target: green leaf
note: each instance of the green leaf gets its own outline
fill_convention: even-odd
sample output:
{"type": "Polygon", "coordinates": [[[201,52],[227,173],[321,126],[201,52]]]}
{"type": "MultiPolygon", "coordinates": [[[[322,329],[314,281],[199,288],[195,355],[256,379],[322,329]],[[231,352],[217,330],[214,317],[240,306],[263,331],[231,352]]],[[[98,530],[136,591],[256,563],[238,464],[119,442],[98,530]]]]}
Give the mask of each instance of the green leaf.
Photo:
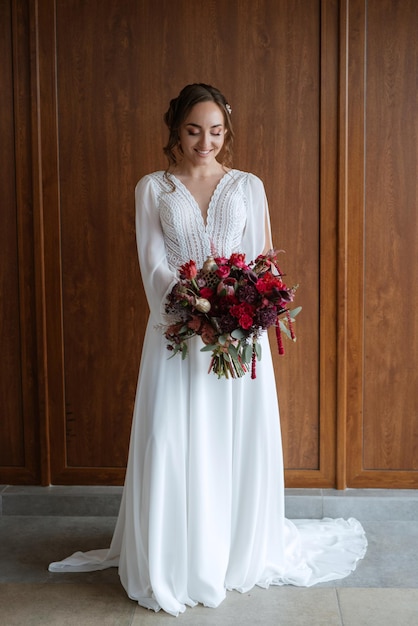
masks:
{"type": "Polygon", "coordinates": [[[245,363],[250,363],[252,358],[252,353],[253,349],[251,344],[246,344],[243,349],[242,356],[242,358],[245,363]]]}
{"type": "Polygon", "coordinates": [[[291,335],[290,332],[285,324],[281,319],[279,322],[280,330],[290,339],[291,339],[291,335]]]}
{"type": "Polygon", "coordinates": [[[297,316],[300,312],[302,309],[302,307],[300,306],[290,311],[289,312],[290,317],[293,318],[297,316]]]}
{"type": "Polygon", "coordinates": [[[203,352],[213,351],[218,347],[215,345],[205,345],[204,347],[199,350],[203,352]]]}
{"type": "Polygon", "coordinates": [[[246,335],[239,327],[231,332],[231,336],[235,339],[237,339],[239,340],[245,337],[246,335]]]}
{"type": "Polygon", "coordinates": [[[257,359],[258,360],[260,361],[262,356],[262,349],[261,344],[260,344],[257,342],[255,342],[254,346],[255,348],[257,359]]]}
{"type": "Polygon", "coordinates": [[[225,334],[219,336],[218,341],[220,345],[225,345],[229,338],[229,336],[225,334]]]}

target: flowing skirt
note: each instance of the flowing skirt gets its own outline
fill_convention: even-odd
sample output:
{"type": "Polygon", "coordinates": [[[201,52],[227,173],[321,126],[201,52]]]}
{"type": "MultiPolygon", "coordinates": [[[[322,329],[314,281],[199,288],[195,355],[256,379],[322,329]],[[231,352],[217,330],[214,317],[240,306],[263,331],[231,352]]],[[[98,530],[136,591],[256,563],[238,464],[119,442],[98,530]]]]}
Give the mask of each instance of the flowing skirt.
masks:
{"type": "Polygon", "coordinates": [[[49,569],[54,572],[89,571],[118,566],[121,581],[129,597],[145,607],[177,615],[197,603],[216,608],[225,597],[226,590],[249,591],[255,584],[264,587],[287,584],[307,586],[348,576],[366,552],[367,542],[362,526],[356,519],[290,520],[285,519],[283,466],[278,404],[269,344],[266,333],[261,339],[263,354],[257,365],[257,378],[251,381],[249,373],[241,379],[225,380],[208,373],[209,354],[200,352],[200,339],[191,342],[189,356],[183,361],[179,355],[169,360],[165,341],[150,320],[145,337],[134,412],[126,478],[119,515],[110,548],[75,554],[60,562],[50,564],[49,569]]]}

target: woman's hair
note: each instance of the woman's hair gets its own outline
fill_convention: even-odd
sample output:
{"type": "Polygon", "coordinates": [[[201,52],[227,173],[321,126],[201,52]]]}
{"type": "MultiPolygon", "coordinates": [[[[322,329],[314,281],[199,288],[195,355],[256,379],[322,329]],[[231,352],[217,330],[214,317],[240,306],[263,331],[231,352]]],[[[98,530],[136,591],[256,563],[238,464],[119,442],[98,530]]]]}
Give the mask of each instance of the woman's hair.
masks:
{"type": "Polygon", "coordinates": [[[181,154],[181,148],[179,144],[179,132],[181,126],[193,107],[198,103],[210,101],[216,103],[223,113],[226,131],[224,145],[222,151],[222,165],[229,168],[232,164],[232,145],[234,136],[230,118],[231,114],[231,109],[222,93],[217,89],[209,85],[201,83],[196,83],[185,86],[177,97],[171,100],[169,108],[164,116],[164,120],[169,130],[169,136],[167,145],[163,149],[169,163],[168,169],[178,163],[178,150],[181,154]]]}

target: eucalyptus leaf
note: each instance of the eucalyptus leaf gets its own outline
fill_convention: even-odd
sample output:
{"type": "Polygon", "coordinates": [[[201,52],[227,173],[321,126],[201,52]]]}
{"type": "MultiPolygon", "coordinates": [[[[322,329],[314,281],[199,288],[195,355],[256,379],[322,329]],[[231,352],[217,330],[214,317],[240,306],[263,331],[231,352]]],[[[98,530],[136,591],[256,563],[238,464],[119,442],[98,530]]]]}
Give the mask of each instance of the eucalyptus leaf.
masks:
{"type": "Polygon", "coordinates": [[[285,324],[281,321],[279,321],[280,330],[290,339],[291,339],[291,335],[290,332],[285,324]]]}
{"type": "Polygon", "coordinates": [[[260,361],[262,356],[262,348],[260,343],[256,342],[254,345],[256,353],[257,359],[258,360],[260,361]]]}
{"type": "Polygon", "coordinates": [[[215,345],[205,345],[204,347],[199,350],[202,352],[206,352],[215,350],[218,347],[215,345]]]}
{"type": "Polygon", "coordinates": [[[238,351],[236,347],[232,344],[231,343],[228,347],[228,352],[231,356],[232,358],[236,359],[238,356],[238,351]]]}
{"type": "Polygon", "coordinates": [[[237,328],[231,332],[231,336],[235,339],[237,339],[239,340],[245,337],[246,336],[244,332],[241,329],[237,328]]]}
{"type": "Polygon", "coordinates": [[[253,349],[251,344],[246,344],[243,349],[242,356],[243,360],[245,363],[249,363],[251,362],[253,349]]]}

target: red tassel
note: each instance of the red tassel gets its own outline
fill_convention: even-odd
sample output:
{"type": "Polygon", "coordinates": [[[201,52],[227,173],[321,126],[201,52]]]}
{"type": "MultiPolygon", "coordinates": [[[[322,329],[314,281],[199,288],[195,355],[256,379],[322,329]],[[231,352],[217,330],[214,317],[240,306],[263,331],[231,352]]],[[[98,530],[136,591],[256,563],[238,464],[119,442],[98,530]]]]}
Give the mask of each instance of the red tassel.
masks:
{"type": "Polygon", "coordinates": [[[287,311],[286,314],[287,319],[288,323],[288,326],[291,338],[294,341],[296,337],[294,332],[293,325],[289,311],[287,311]]]}
{"type": "Polygon", "coordinates": [[[279,355],[284,355],[285,351],[284,350],[283,344],[280,327],[280,323],[277,319],[276,326],[276,336],[278,348],[279,355]]]}
{"type": "Polygon", "coordinates": [[[255,346],[254,344],[252,354],[251,379],[256,379],[256,362],[257,358],[255,346]]]}

